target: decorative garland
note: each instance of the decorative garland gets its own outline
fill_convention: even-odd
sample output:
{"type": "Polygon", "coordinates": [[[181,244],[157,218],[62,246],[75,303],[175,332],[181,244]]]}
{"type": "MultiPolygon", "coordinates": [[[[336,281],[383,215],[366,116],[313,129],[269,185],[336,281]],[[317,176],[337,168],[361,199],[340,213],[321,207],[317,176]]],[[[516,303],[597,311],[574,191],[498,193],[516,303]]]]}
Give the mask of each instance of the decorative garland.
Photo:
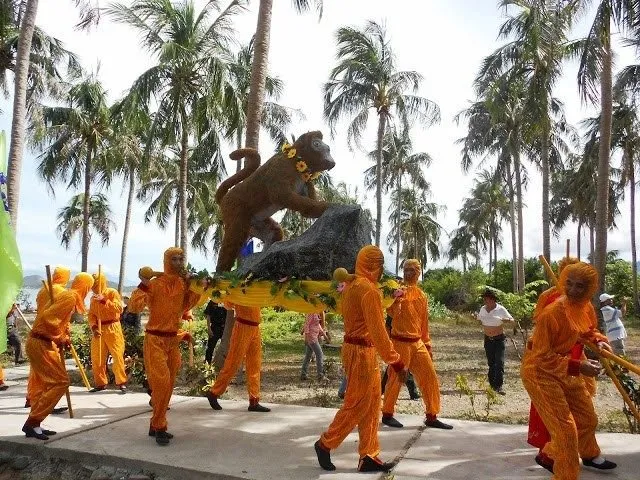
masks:
{"type": "MultiPolygon", "coordinates": [[[[338,301],[346,285],[346,282],[330,281],[328,292],[318,293],[312,293],[305,286],[305,280],[301,280],[294,277],[284,277],[277,280],[259,279],[250,274],[245,277],[238,275],[235,271],[218,274],[210,274],[206,269],[197,271],[189,265],[188,270],[191,275],[192,280],[201,281],[206,280],[207,288],[212,288],[210,296],[215,301],[224,301],[232,289],[239,289],[243,294],[247,294],[247,289],[251,288],[253,283],[258,281],[271,282],[270,293],[272,297],[276,297],[281,291],[285,299],[292,299],[300,298],[311,305],[316,306],[323,304],[332,310],[336,312],[338,301]],[[224,287],[221,282],[228,282],[224,287]]],[[[405,294],[405,287],[401,286],[393,276],[384,275],[378,284],[378,288],[382,297],[394,301],[405,294]]]]}
{"type": "Polygon", "coordinates": [[[296,169],[300,174],[305,183],[312,181],[318,178],[321,174],[321,172],[317,172],[313,173],[309,170],[307,163],[297,153],[297,149],[290,144],[285,142],[282,146],[282,152],[290,159],[294,160],[296,169]]]}

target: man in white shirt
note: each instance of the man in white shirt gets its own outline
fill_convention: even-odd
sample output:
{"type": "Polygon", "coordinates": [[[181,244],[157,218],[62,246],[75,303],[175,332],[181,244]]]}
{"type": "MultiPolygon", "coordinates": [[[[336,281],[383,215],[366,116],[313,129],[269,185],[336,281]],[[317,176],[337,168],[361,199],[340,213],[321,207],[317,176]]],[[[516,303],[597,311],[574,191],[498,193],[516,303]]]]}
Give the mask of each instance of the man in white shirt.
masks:
{"type": "Polygon", "coordinates": [[[614,296],[604,293],[599,296],[600,303],[600,307],[606,327],[606,333],[611,347],[616,355],[625,355],[625,351],[624,340],[627,336],[625,328],[622,322],[622,318],[626,311],[626,304],[623,304],[622,309],[618,309],[613,306],[613,300],[614,296]]]}
{"type": "Polygon", "coordinates": [[[484,332],[484,345],[489,369],[488,374],[489,383],[492,389],[497,393],[501,395],[506,395],[503,388],[505,343],[506,337],[504,333],[503,326],[503,322],[513,322],[513,317],[502,305],[498,304],[496,295],[491,289],[486,289],[482,296],[484,303],[478,314],[478,318],[482,324],[484,332]]]}

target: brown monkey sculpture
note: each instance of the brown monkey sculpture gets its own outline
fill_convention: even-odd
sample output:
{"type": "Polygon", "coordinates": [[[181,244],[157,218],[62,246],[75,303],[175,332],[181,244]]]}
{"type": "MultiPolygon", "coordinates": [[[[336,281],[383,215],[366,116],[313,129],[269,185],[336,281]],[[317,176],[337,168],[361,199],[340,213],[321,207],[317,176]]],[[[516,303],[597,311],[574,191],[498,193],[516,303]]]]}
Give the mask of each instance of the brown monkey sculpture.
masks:
{"type": "Polygon", "coordinates": [[[322,133],[318,131],[304,133],[291,145],[285,145],[280,153],[273,156],[262,167],[259,153],[253,149],[240,149],[230,153],[230,158],[238,161],[246,157],[245,168],[222,182],[216,192],[216,201],[220,206],[224,232],[216,269],[219,272],[230,270],[244,243],[250,236],[259,238],[264,244],[265,249],[275,242],[283,239],[283,232],[280,224],[270,217],[284,208],[294,210],[309,218],[319,218],[330,204],[316,199],[315,189],[311,180],[324,171],[334,167],[335,163],[330,153],[330,148],[322,140],[322,133]]]}

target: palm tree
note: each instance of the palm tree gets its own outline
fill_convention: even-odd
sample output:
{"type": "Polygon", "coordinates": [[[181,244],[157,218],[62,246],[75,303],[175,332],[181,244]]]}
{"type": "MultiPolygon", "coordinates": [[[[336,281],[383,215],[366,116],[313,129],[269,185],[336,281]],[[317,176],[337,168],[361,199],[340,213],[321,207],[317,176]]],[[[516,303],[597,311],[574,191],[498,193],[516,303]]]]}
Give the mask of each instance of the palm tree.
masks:
{"type": "Polygon", "coordinates": [[[383,139],[388,127],[396,116],[400,120],[402,129],[407,129],[410,121],[417,120],[421,125],[428,126],[440,120],[440,108],[432,101],[416,95],[423,78],[417,71],[397,71],[393,50],[387,38],[384,27],[370,20],[362,30],[350,27],[342,27],[336,33],[338,65],[332,69],[329,80],[324,86],[324,114],[334,134],[338,121],[344,116],[353,117],[347,131],[349,146],[360,145],[360,140],[368,122],[370,109],[375,110],[378,118],[378,124],[376,144],[377,162],[376,195],[377,211],[375,244],[380,245],[382,214],[382,185],[383,139]]]}
{"type": "Polygon", "coordinates": [[[448,254],[449,262],[458,258],[461,259],[463,266],[463,273],[466,273],[467,267],[472,259],[476,259],[476,264],[479,256],[479,252],[475,247],[476,243],[471,229],[466,225],[462,225],[454,230],[450,242],[450,248],[448,254]]]}
{"type": "MultiPolygon", "coordinates": [[[[246,136],[245,147],[258,149],[260,129],[263,116],[262,110],[265,99],[265,90],[267,83],[268,57],[269,53],[271,24],[273,0],[260,0],[256,30],[254,38],[255,48],[251,66],[251,78],[246,115],[246,136]]],[[[321,18],[322,12],[323,0],[292,0],[294,8],[299,12],[304,12],[315,6],[321,18]]]]}
{"type": "Polygon", "coordinates": [[[394,245],[397,233],[395,229],[399,228],[401,237],[403,258],[415,258],[419,260],[425,270],[429,258],[436,261],[440,256],[440,238],[442,231],[442,227],[436,220],[438,214],[444,211],[445,207],[432,202],[427,202],[427,195],[414,188],[404,188],[399,194],[395,190],[391,196],[391,214],[389,219],[393,226],[388,237],[388,245],[394,245]],[[394,221],[396,216],[396,209],[401,209],[400,222],[398,226],[394,221]]]}
{"type": "Polygon", "coordinates": [[[107,199],[104,194],[95,194],[91,196],[89,202],[85,202],[84,194],[80,193],[72,197],[67,205],[60,210],[57,216],[59,222],[57,226],[57,232],[60,236],[61,240],[61,244],[65,249],[69,249],[74,236],[81,231],[82,245],[82,252],[84,257],[84,240],[83,236],[85,231],[89,231],[89,239],[91,236],[91,231],[95,232],[99,237],[103,246],[108,244],[110,237],[110,233],[111,229],[115,229],[115,223],[111,220],[112,213],[107,199]],[[84,211],[84,207],[85,203],[89,203],[89,212],[88,221],[85,225],[86,217],[84,211]]]}
{"type": "Polygon", "coordinates": [[[580,56],[580,64],[578,74],[578,84],[583,100],[595,104],[599,98],[601,114],[599,150],[598,154],[596,220],[595,224],[596,244],[594,263],[599,275],[599,291],[604,291],[606,265],[608,220],[610,216],[608,211],[610,190],[610,157],[613,103],[613,94],[611,28],[613,22],[621,30],[637,33],[640,16],[640,7],[636,1],[598,0],[595,16],[587,37],[574,43],[575,54],[580,56]]]}
{"type": "Polygon", "coordinates": [[[107,156],[111,154],[109,150],[109,142],[113,135],[110,110],[106,102],[106,93],[101,84],[95,77],[90,77],[70,87],[66,96],[66,106],[56,107],[41,106],[30,128],[33,132],[35,146],[41,149],[38,173],[46,181],[53,192],[53,184],[58,181],[67,182],[69,188],[84,184],[82,235],[82,271],[87,271],[89,243],[89,227],[91,184],[97,172],[94,166],[95,161],[101,164],[107,163],[107,156]]]}
{"type": "Polygon", "coordinates": [[[61,82],[63,78],[60,68],[66,65],[67,73],[75,77],[81,70],[77,57],[66,49],[58,39],[49,36],[35,25],[38,4],[37,0],[26,0],[21,2],[5,1],[0,6],[1,13],[0,30],[0,85],[6,97],[7,91],[7,72],[14,72],[14,86],[12,124],[8,169],[7,193],[13,227],[17,229],[22,161],[25,139],[25,124],[29,110],[34,102],[46,96],[58,99],[61,92],[61,82]]]}
{"type": "Polygon", "coordinates": [[[180,246],[186,254],[187,250],[188,225],[187,192],[189,165],[189,157],[194,161],[208,161],[210,170],[219,170],[223,162],[220,150],[220,140],[218,134],[223,116],[220,99],[226,68],[224,60],[229,54],[229,46],[233,39],[234,31],[232,21],[234,16],[244,9],[244,0],[234,0],[223,10],[218,0],[208,1],[199,13],[193,0],[177,3],[153,0],[137,0],[129,7],[115,3],[105,10],[115,21],[132,26],[141,36],[143,46],[158,58],[158,63],[139,76],[131,88],[124,102],[148,112],[150,103],[155,100],[157,108],[149,136],[160,140],[160,147],[171,147],[177,145],[179,149],[178,216],[180,228],[180,246]],[[191,136],[199,140],[190,155],[189,140],[191,136]],[[208,21],[215,11],[219,14],[212,22],[208,21]]]}
{"type": "Polygon", "coordinates": [[[567,35],[579,6],[577,1],[562,2],[547,0],[501,0],[500,5],[506,11],[515,10],[501,27],[499,36],[503,38],[514,38],[485,59],[475,83],[481,96],[487,89],[492,89],[497,79],[511,81],[524,80],[528,131],[539,160],[542,176],[542,220],[543,254],[550,261],[550,228],[549,205],[550,160],[553,124],[552,118],[554,110],[552,95],[553,88],[562,71],[562,62],[569,54],[567,35]]]}
{"type": "MultiPolygon", "coordinates": [[[[396,198],[400,198],[400,193],[403,187],[403,177],[407,179],[410,186],[417,188],[419,191],[428,192],[431,188],[424,176],[423,168],[429,166],[432,160],[429,154],[422,152],[414,153],[409,130],[404,130],[400,133],[394,128],[387,131],[383,139],[382,150],[383,161],[381,175],[384,193],[388,193],[390,189],[395,188],[396,198]]],[[[400,261],[400,225],[401,208],[396,208],[396,240],[395,244],[396,260],[396,275],[399,271],[400,261]]],[[[365,188],[373,189],[377,183],[378,173],[377,164],[365,170],[365,188]]],[[[377,151],[370,152],[370,157],[377,161],[377,151]]]]}
{"type": "MultiPolygon", "coordinates": [[[[249,44],[240,48],[228,66],[229,82],[225,85],[224,98],[224,110],[227,114],[228,126],[226,136],[234,139],[237,148],[242,148],[244,142],[243,135],[246,125],[249,102],[249,91],[251,83],[251,66],[254,53],[254,39],[249,44]]],[[[271,139],[277,144],[285,143],[293,119],[304,120],[304,116],[301,111],[289,108],[275,103],[281,95],[285,84],[278,78],[267,75],[265,83],[266,98],[273,101],[264,101],[261,116],[261,125],[268,133],[271,139]]],[[[238,162],[237,169],[241,169],[241,162],[238,162]]]]}

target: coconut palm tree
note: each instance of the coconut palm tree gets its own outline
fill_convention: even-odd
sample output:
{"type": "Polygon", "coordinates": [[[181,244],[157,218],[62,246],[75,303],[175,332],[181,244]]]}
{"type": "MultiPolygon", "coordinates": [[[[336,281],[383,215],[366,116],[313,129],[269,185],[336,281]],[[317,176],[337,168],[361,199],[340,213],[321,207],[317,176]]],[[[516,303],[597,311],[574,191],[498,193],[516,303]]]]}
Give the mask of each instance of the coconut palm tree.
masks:
{"type": "Polygon", "coordinates": [[[462,225],[453,231],[450,241],[450,246],[448,254],[449,262],[458,258],[461,259],[463,267],[463,273],[466,273],[469,263],[475,259],[478,263],[479,253],[476,247],[476,242],[473,234],[468,225],[462,225]]]}
{"type": "Polygon", "coordinates": [[[376,245],[380,244],[382,213],[382,185],[383,139],[388,127],[396,117],[402,128],[407,129],[410,122],[415,121],[424,126],[428,126],[439,121],[440,117],[439,107],[429,99],[416,95],[423,78],[417,71],[397,71],[395,56],[383,26],[370,20],[364,28],[342,27],[336,33],[338,64],[332,69],[329,80],[324,86],[324,113],[333,134],[340,119],[345,116],[352,118],[346,134],[350,147],[358,146],[368,122],[370,111],[375,110],[378,122],[376,145],[377,158],[376,165],[378,174],[376,180],[376,245]]]}
{"type": "Polygon", "coordinates": [[[610,215],[608,211],[610,190],[610,156],[613,104],[613,79],[612,66],[613,54],[611,41],[612,35],[612,24],[616,26],[623,32],[631,32],[637,35],[640,16],[640,5],[634,0],[598,0],[595,15],[587,37],[574,43],[574,52],[580,59],[578,75],[578,84],[583,100],[595,104],[599,99],[601,113],[599,150],[598,154],[596,218],[595,230],[596,238],[596,247],[594,263],[599,275],[599,291],[604,291],[606,269],[607,235],[610,215]]]}
{"type": "Polygon", "coordinates": [[[492,89],[497,79],[524,81],[526,108],[528,121],[526,125],[533,146],[538,157],[542,176],[542,220],[543,254],[550,261],[550,229],[549,206],[550,154],[552,139],[554,109],[552,95],[554,85],[561,75],[563,62],[570,54],[567,36],[579,5],[576,1],[560,2],[553,0],[501,0],[500,5],[508,14],[506,22],[501,26],[499,36],[510,40],[484,60],[475,83],[481,96],[487,89],[492,89]]]}
{"type": "MultiPolygon", "coordinates": [[[[388,193],[390,189],[395,189],[397,199],[403,187],[403,179],[407,180],[409,185],[416,188],[420,191],[426,192],[430,191],[430,184],[426,181],[423,168],[428,167],[432,160],[429,154],[424,152],[414,153],[409,130],[398,132],[396,128],[389,129],[383,138],[382,165],[381,179],[384,193],[388,193]]],[[[400,230],[399,226],[401,214],[401,209],[396,207],[396,240],[395,244],[396,262],[396,275],[399,271],[400,259],[400,230]]],[[[378,176],[377,163],[365,171],[365,188],[370,190],[375,188],[378,176]]],[[[377,161],[377,152],[373,151],[369,155],[372,160],[377,161]]]]}
{"type": "Polygon", "coordinates": [[[0,30],[0,85],[6,96],[7,90],[7,72],[12,70],[14,77],[12,123],[8,165],[7,195],[13,227],[17,229],[22,161],[25,139],[25,126],[29,109],[33,103],[46,96],[58,99],[62,89],[60,83],[63,77],[62,67],[66,65],[68,74],[77,77],[81,69],[77,57],[66,49],[60,41],[47,35],[35,25],[39,0],[27,0],[19,2],[5,0],[0,6],[1,13],[0,30]]]}
{"type": "Polygon", "coordinates": [[[39,157],[38,173],[48,184],[53,194],[53,185],[59,181],[66,182],[69,189],[84,184],[82,235],[82,271],[87,271],[89,243],[89,225],[91,189],[92,182],[100,172],[96,170],[94,163],[100,165],[108,163],[108,158],[112,153],[109,148],[113,133],[110,110],[106,102],[106,92],[101,84],[95,77],[91,76],[70,87],[66,96],[65,106],[55,107],[41,106],[30,127],[33,133],[34,145],[42,151],[39,157]]]}
{"type": "Polygon", "coordinates": [[[220,150],[219,130],[224,117],[220,100],[226,69],[225,58],[229,57],[229,48],[234,36],[233,17],[244,9],[245,0],[232,0],[224,10],[218,0],[208,1],[198,13],[193,0],[176,3],[153,0],[135,0],[131,6],[113,4],[105,10],[115,21],[132,26],[141,36],[143,46],[157,59],[157,63],[137,78],[124,101],[134,107],[149,110],[150,102],[155,101],[157,108],[150,132],[151,137],[160,139],[160,147],[172,147],[177,145],[179,149],[178,214],[180,229],[180,245],[186,256],[188,231],[187,189],[188,183],[189,159],[208,161],[210,170],[218,170],[223,162],[220,150]],[[196,147],[190,153],[189,138],[197,138],[196,147]],[[217,13],[216,19],[210,18],[217,13]]]}
{"type": "MultiPolygon", "coordinates": [[[[246,134],[245,147],[258,149],[260,131],[263,115],[263,107],[266,92],[269,50],[273,0],[260,0],[256,30],[254,38],[255,49],[251,65],[251,77],[246,115],[246,134]]],[[[292,0],[293,7],[299,12],[304,12],[315,6],[320,17],[322,16],[323,0],[292,0]]]]}
{"type": "MultiPolygon", "coordinates": [[[[226,136],[234,140],[237,148],[242,148],[244,141],[243,136],[246,126],[249,103],[249,91],[251,83],[251,66],[254,55],[254,39],[247,45],[241,46],[228,66],[228,73],[229,79],[225,86],[224,93],[224,109],[228,123],[226,136]]],[[[261,115],[261,124],[275,144],[282,144],[287,138],[289,129],[293,120],[304,120],[304,116],[301,111],[284,106],[275,103],[281,95],[285,84],[278,78],[267,75],[265,82],[265,93],[267,101],[264,102],[261,115]]],[[[237,169],[241,169],[241,162],[238,162],[237,169]]]]}
{"type": "Polygon", "coordinates": [[[436,220],[439,213],[444,211],[446,207],[427,201],[427,195],[414,188],[404,188],[399,194],[395,190],[391,195],[391,212],[389,220],[393,224],[387,241],[390,246],[395,243],[397,226],[395,222],[397,208],[401,209],[399,228],[400,232],[403,258],[415,258],[419,260],[425,270],[429,258],[436,260],[440,258],[440,238],[442,231],[442,227],[436,220]]]}
{"type": "Polygon", "coordinates": [[[57,218],[59,222],[57,226],[57,232],[60,236],[61,244],[65,249],[69,249],[74,236],[80,232],[82,240],[82,250],[84,256],[84,232],[87,231],[90,240],[92,232],[97,234],[100,239],[103,246],[109,243],[111,230],[115,228],[115,224],[112,219],[112,213],[107,199],[104,194],[95,194],[91,196],[89,202],[85,202],[84,194],[80,193],[71,197],[69,203],[59,211],[57,218]],[[84,207],[85,203],[89,203],[89,212],[88,221],[85,228],[85,223],[87,218],[84,213],[84,207]]]}

